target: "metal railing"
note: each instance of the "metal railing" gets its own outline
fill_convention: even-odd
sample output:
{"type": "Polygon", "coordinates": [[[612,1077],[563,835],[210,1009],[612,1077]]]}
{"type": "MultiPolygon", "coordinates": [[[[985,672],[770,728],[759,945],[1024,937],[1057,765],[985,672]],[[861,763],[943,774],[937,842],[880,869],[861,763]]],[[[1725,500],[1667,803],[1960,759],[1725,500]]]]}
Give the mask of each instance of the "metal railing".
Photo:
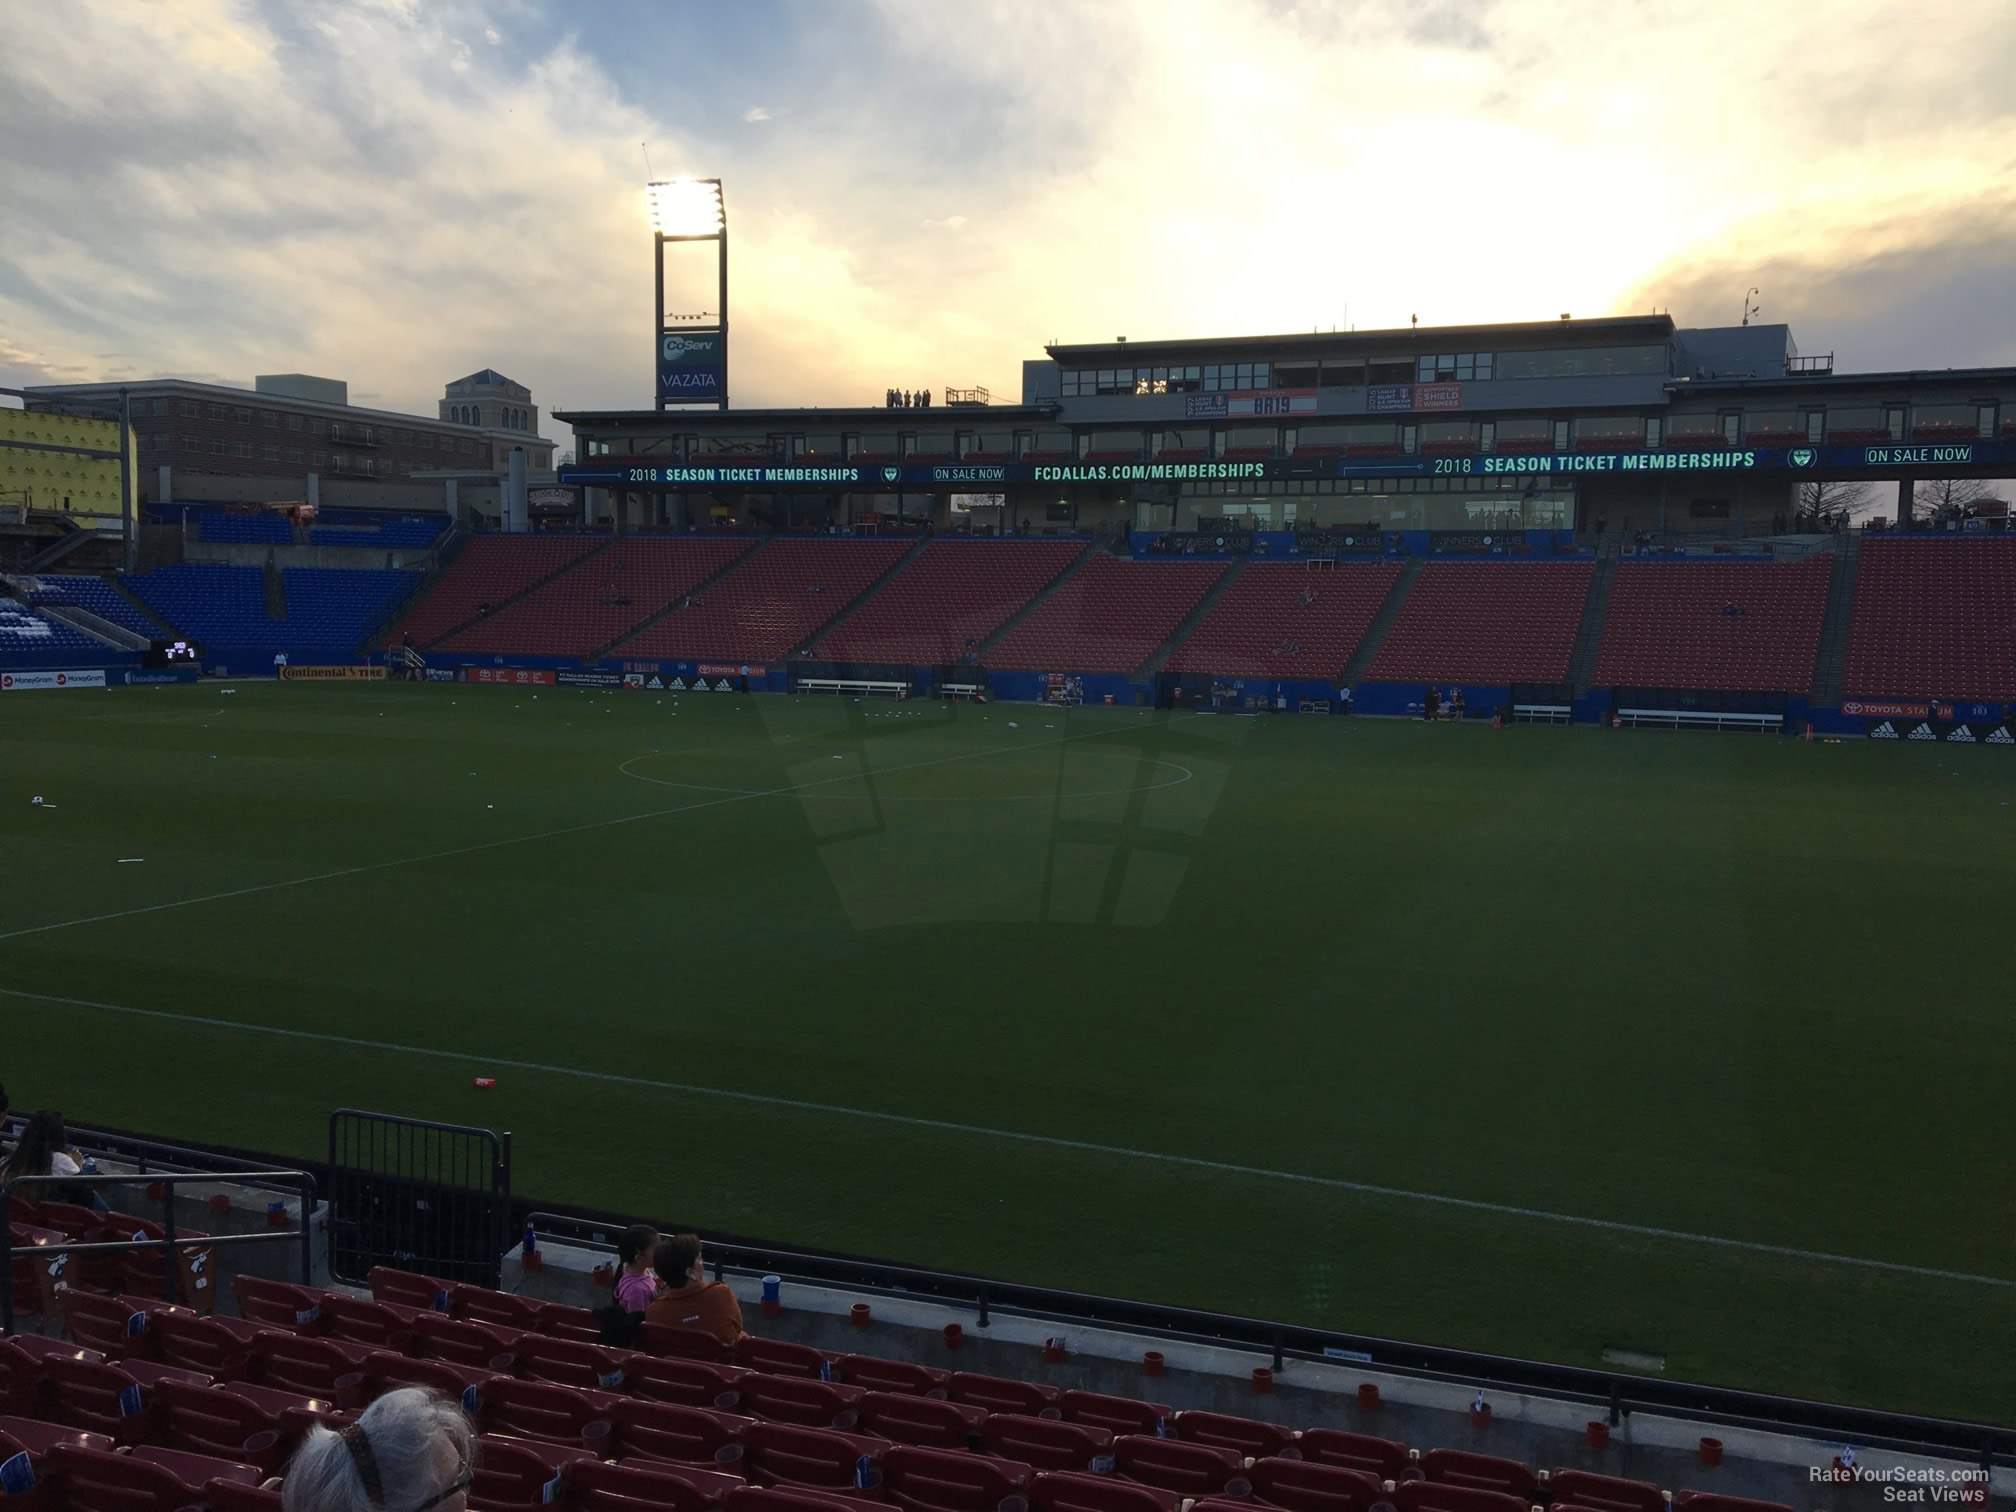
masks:
{"type": "MultiPolygon", "coordinates": [[[[1614,1428],[1636,1410],[1691,1421],[1966,1461],[1985,1469],[2016,1466],[2016,1430],[1982,1423],[1924,1417],[1494,1355],[1110,1297],[1037,1287],[862,1258],[780,1247],[757,1240],[710,1235],[705,1246],[714,1277],[776,1275],[785,1280],[927,1302],[969,1312],[983,1329],[994,1313],[1065,1325],[1076,1324],[1251,1352],[1278,1372],[1288,1360],[1359,1365],[1378,1372],[1471,1387],[1515,1390],[1598,1409],[1614,1428]]],[[[537,1208],[522,1217],[536,1235],[579,1247],[614,1252],[615,1239],[631,1221],[537,1208]]],[[[660,1232],[678,1232],[679,1225],[659,1223],[660,1232]]]]}
{"type": "Polygon", "coordinates": [[[0,1185],[0,1337],[15,1333],[14,1263],[18,1252],[12,1236],[15,1191],[29,1187],[95,1188],[134,1184],[136,1180],[160,1189],[162,1236],[113,1241],[67,1240],[19,1247],[37,1258],[160,1250],[165,1301],[178,1302],[182,1270],[177,1253],[184,1250],[208,1250],[227,1246],[295,1242],[299,1245],[302,1285],[313,1284],[312,1221],[317,1202],[317,1182],[306,1170],[275,1167],[243,1170],[167,1171],[17,1177],[0,1185]],[[249,1185],[269,1190],[291,1183],[298,1194],[300,1221],[297,1227],[238,1234],[179,1234],[175,1214],[176,1189],[189,1183],[249,1185]]]}

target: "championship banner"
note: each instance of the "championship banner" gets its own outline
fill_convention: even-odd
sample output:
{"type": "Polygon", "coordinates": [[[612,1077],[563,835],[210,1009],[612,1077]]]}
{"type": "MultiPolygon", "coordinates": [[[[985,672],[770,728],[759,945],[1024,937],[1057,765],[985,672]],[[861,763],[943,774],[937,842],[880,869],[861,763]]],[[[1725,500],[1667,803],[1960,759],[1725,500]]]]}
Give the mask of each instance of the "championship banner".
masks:
{"type": "Polygon", "coordinates": [[[387,673],[383,665],[365,666],[350,665],[300,666],[288,665],[278,669],[279,678],[284,681],[324,681],[385,680],[387,673]]]}
{"type": "Polygon", "coordinates": [[[1227,395],[1227,404],[1223,413],[1228,417],[1266,418],[1316,413],[1318,392],[1315,388],[1246,391],[1234,391],[1227,395]]]}
{"type": "Polygon", "coordinates": [[[103,688],[107,686],[107,673],[102,670],[24,671],[0,673],[0,691],[63,690],[73,688],[103,688]]]}
{"type": "Polygon", "coordinates": [[[556,673],[550,670],[472,667],[465,669],[464,680],[471,683],[498,684],[520,686],[556,686],[556,673]]]}

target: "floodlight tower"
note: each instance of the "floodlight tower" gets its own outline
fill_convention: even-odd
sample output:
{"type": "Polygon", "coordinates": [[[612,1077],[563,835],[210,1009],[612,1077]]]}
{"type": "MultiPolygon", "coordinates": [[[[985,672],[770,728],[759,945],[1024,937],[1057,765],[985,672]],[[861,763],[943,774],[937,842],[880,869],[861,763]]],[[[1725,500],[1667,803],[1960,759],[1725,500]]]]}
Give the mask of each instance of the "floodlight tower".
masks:
{"type": "Polygon", "coordinates": [[[648,183],[647,200],[654,233],[656,381],[656,407],[661,410],[677,405],[711,403],[727,409],[728,261],[725,204],[720,179],[682,178],[648,183]],[[665,259],[667,243],[715,242],[718,270],[718,310],[691,316],[667,316],[665,301],[665,259]]]}

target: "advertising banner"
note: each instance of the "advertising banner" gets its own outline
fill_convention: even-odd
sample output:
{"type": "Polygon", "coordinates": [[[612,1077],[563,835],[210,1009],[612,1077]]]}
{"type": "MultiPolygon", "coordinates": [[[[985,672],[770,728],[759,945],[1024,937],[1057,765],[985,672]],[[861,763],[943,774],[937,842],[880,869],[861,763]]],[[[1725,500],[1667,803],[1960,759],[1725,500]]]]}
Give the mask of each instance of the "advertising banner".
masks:
{"type": "Polygon", "coordinates": [[[558,686],[609,688],[623,686],[625,679],[616,672],[561,670],[554,674],[558,686]]]}
{"type": "Polygon", "coordinates": [[[556,673],[552,670],[472,667],[465,669],[464,680],[471,683],[500,684],[518,686],[556,686],[556,673]]]}
{"type": "Polygon", "coordinates": [[[1954,711],[1949,705],[1937,714],[1927,702],[1844,700],[1841,707],[1843,715],[1888,719],[1897,718],[1923,719],[1935,717],[1951,720],[1954,711]]]}
{"type": "Polygon", "coordinates": [[[725,333],[718,331],[682,332],[661,332],[659,348],[658,380],[660,399],[677,402],[717,402],[725,396],[725,333]]]}
{"type": "Polygon", "coordinates": [[[288,665],[278,669],[280,679],[284,681],[365,681],[384,680],[387,674],[384,666],[339,665],[301,666],[288,665]]]}
{"type": "Polygon", "coordinates": [[[103,688],[107,686],[107,673],[102,670],[19,671],[0,673],[0,691],[61,690],[75,688],[103,688]]]}
{"type": "Polygon", "coordinates": [[[761,677],[767,675],[767,667],[759,664],[743,664],[739,665],[700,663],[696,669],[699,675],[716,678],[726,676],[761,677]]]}
{"type": "Polygon", "coordinates": [[[183,684],[192,684],[198,681],[198,670],[193,664],[166,668],[129,669],[108,674],[108,682],[130,686],[157,686],[183,684]]]}
{"type": "Polygon", "coordinates": [[[1414,410],[1444,410],[1460,408],[1462,403],[1462,382],[1441,382],[1415,385],[1413,406],[1414,410]]]}

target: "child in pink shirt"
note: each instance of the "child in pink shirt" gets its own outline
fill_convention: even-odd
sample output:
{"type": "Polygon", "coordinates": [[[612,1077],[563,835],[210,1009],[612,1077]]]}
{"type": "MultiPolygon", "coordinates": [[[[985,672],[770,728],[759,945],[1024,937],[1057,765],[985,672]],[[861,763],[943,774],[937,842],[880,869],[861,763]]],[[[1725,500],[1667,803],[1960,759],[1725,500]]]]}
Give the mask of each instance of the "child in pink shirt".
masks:
{"type": "Polygon", "coordinates": [[[662,1289],[652,1267],[654,1254],[661,1237],[650,1226],[638,1225],[625,1230],[618,1242],[619,1271],[613,1287],[615,1301],[625,1312],[642,1314],[662,1289]]]}

